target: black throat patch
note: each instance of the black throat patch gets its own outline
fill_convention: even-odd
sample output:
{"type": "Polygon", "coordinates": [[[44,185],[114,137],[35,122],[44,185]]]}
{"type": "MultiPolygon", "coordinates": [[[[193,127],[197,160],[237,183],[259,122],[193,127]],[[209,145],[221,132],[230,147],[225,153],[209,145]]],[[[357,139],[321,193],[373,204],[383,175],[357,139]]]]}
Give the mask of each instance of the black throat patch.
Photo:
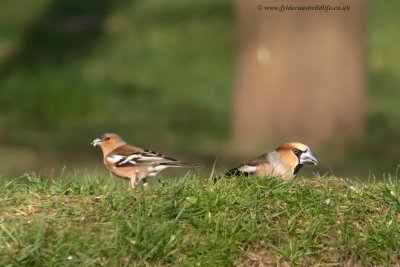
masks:
{"type": "Polygon", "coordinates": [[[294,168],[293,175],[296,175],[303,165],[304,164],[299,164],[294,168]]]}

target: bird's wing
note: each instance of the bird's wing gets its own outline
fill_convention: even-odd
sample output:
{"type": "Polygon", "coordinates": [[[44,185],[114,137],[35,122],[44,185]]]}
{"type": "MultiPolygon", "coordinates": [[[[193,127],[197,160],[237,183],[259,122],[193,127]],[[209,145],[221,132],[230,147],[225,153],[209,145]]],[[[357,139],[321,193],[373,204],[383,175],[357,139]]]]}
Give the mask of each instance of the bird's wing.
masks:
{"type": "Polygon", "coordinates": [[[223,175],[226,176],[248,176],[253,175],[257,172],[257,168],[258,168],[260,164],[267,164],[269,163],[268,158],[268,154],[264,154],[262,155],[257,157],[251,160],[250,161],[230,170],[223,175]]]}
{"type": "Polygon", "coordinates": [[[183,163],[175,159],[167,157],[159,153],[149,150],[142,149],[126,145],[116,149],[107,156],[107,160],[112,162],[118,167],[128,167],[147,166],[151,166],[155,167],[160,165],[168,167],[179,167],[190,166],[189,164],[183,163]]]}

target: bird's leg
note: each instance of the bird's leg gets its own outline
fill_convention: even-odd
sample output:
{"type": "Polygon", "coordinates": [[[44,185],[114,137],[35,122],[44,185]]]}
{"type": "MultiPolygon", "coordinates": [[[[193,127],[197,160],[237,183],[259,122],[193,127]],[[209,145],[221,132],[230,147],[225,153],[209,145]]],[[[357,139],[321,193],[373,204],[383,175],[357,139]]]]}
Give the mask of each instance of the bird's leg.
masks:
{"type": "Polygon", "coordinates": [[[135,177],[130,179],[131,188],[134,190],[136,188],[137,184],[137,178],[135,177]]]}

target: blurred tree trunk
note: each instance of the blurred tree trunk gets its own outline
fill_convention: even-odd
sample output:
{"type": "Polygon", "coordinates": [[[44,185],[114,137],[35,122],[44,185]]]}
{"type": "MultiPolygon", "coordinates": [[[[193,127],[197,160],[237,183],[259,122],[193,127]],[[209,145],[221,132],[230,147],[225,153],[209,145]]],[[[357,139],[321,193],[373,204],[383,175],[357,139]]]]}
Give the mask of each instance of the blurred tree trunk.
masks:
{"type": "Polygon", "coordinates": [[[330,1],[320,0],[312,2],[304,0],[267,1],[263,0],[236,0],[237,38],[236,65],[236,79],[234,99],[234,143],[238,148],[249,148],[269,142],[280,142],[292,140],[313,144],[330,141],[340,137],[362,133],[365,125],[364,68],[364,18],[365,4],[364,0],[342,1],[330,1]],[[298,6],[322,4],[350,6],[350,11],[288,11],[284,12],[265,10],[265,6],[280,4],[298,6]]]}

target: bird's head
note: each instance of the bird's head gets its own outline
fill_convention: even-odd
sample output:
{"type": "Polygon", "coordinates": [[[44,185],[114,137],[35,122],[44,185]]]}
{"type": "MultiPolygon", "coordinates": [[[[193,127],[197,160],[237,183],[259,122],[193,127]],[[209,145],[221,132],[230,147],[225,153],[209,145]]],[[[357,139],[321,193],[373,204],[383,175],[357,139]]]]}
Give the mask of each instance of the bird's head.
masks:
{"type": "Polygon", "coordinates": [[[116,134],[110,133],[106,133],[101,136],[101,137],[94,139],[91,143],[91,145],[96,146],[100,146],[105,154],[110,150],[110,151],[120,146],[125,144],[121,137],[116,134]]]}
{"type": "Polygon", "coordinates": [[[317,165],[318,161],[314,155],[309,147],[301,143],[292,142],[283,144],[275,150],[280,154],[283,161],[293,167],[293,174],[294,176],[303,165],[317,165]]]}

